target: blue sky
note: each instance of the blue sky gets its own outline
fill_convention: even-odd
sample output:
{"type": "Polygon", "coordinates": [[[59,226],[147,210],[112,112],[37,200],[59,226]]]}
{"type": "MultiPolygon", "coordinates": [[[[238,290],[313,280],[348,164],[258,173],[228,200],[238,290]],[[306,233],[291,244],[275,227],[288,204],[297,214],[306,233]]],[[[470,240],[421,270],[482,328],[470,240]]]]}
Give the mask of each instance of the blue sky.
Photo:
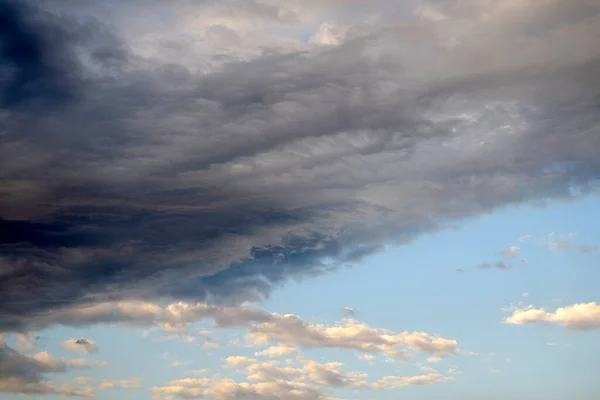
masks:
{"type": "MultiPolygon", "coordinates": [[[[340,349],[299,349],[305,357],[320,362],[342,362],[344,370],[366,372],[373,381],[387,375],[414,376],[429,373],[429,367],[451,377],[452,381],[434,385],[407,387],[382,391],[335,389],[326,392],[341,398],[364,399],[394,399],[401,395],[416,399],[519,399],[542,398],[551,399],[592,398],[599,389],[593,373],[600,348],[595,331],[569,332],[559,326],[526,326],[508,325],[504,321],[520,303],[550,310],[578,303],[597,301],[598,264],[600,253],[591,247],[599,245],[600,227],[588,222],[600,219],[600,201],[591,197],[540,208],[526,206],[511,208],[462,224],[458,228],[424,236],[405,246],[392,246],[352,267],[345,267],[324,276],[289,283],[274,292],[260,307],[281,314],[295,314],[309,322],[331,324],[342,319],[341,310],[346,307],[354,309],[356,319],[371,326],[401,332],[405,330],[428,332],[456,340],[461,352],[438,362],[427,362],[427,354],[417,354],[414,360],[390,362],[378,354],[374,361],[360,360],[360,352],[340,349]],[[573,234],[564,249],[553,249],[547,236],[553,232],[557,236],[573,234]],[[509,270],[478,268],[482,262],[494,263],[500,259],[510,265],[509,270]],[[508,258],[499,253],[512,246],[519,246],[516,258],[508,258]]],[[[52,328],[40,332],[34,352],[47,351],[59,358],[72,358],[75,354],[60,345],[67,339],[84,337],[95,341],[100,349],[97,353],[82,356],[89,361],[107,361],[110,365],[56,375],[59,383],[68,383],[77,377],[89,377],[101,382],[140,378],[140,388],[98,391],[97,399],[140,399],[152,397],[152,389],[185,377],[198,377],[192,370],[204,370],[239,379],[239,375],[227,368],[225,359],[230,356],[254,357],[257,348],[245,348],[230,342],[244,337],[245,329],[214,329],[207,321],[194,324],[189,333],[196,341],[188,343],[177,334],[168,339],[164,332],[154,331],[145,336],[142,328],[104,326],[80,328],[52,328]],[[202,349],[203,337],[193,333],[202,328],[213,331],[212,337],[225,348],[212,350],[202,349]],[[172,366],[175,361],[185,365],[172,366]]],[[[8,394],[7,399],[20,398],[8,394]]]]}
{"type": "Polygon", "coordinates": [[[0,0],[0,397],[172,400],[393,400],[597,399],[597,364],[599,351],[600,165],[600,45],[600,2],[591,0],[371,0],[188,0],[184,1],[0,0]]]}

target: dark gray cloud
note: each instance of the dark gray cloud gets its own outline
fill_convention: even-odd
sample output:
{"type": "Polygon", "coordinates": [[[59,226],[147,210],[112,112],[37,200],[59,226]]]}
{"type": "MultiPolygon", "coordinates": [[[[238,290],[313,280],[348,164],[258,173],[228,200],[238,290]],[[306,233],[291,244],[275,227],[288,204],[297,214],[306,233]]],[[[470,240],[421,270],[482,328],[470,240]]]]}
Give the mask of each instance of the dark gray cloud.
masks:
{"type": "MultiPolygon", "coordinates": [[[[558,7],[587,7],[586,18],[575,18],[571,12],[562,22],[558,13],[515,15],[495,9],[484,33],[467,34],[450,19],[432,22],[426,18],[404,27],[388,21],[333,47],[266,52],[243,61],[224,63],[206,73],[143,55],[130,39],[94,21],[88,2],[60,18],[19,3],[2,1],[2,68],[11,68],[0,116],[0,331],[24,329],[31,318],[48,310],[81,303],[128,298],[167,297],[225,302],[260,298],[290,278],[313,276],[372,254],[385,245],[403,243],[424,233],[507,206],[594,192],[600,170],[599,45],[585,35],[598,32],[598,8],[588,1],[554,1],[558,7]],[[438,41],[453,34],[456,42],[449,44],[438,41]],[[539,35],[540,28],[554,37],[539,35]],[[508,25],[523,29],[501,30],[508,25]]],[[[482,17],[471,1],[461,1],[466,17],[480,30],[482,17]]]]}

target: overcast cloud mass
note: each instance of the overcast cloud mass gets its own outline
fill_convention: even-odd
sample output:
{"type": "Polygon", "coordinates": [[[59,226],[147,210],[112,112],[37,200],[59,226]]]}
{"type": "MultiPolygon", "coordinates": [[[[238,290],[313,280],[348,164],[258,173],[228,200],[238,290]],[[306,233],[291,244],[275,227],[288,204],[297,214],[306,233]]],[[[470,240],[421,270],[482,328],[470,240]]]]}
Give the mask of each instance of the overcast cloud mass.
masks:
{"type": "Polygon", "coordinates": [[[600,3],[594,0],[418,1],[257,1],[107,2],[103,1],[0,1],[0,332],[23,332],[45,318],[85,304],[114,301],[161,300],[236,304],[260,299],[289,279],[318,275],[376,253],[387,244],[398,244],[514,204],[536,205],[596,192],[600,168],[600,41],[600,3]]]}

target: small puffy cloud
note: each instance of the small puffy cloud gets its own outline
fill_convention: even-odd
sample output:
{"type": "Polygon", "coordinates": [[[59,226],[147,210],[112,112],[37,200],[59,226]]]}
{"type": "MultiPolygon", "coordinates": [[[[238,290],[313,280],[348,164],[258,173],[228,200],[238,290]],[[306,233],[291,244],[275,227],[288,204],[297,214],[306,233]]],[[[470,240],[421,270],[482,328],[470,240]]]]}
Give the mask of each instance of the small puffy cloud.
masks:
{"type": "Polygon", "coordinates": [[[528,297],[529,295],[529,293],[527,292],[523,292],[522,295],[522,297],[528,297]]]}
{"type": "Polygon", "coordinates": [[[256,360],[251,358],[240,356],[230,356],[225,359],[226,363],[231,366],[248,366],[257,362],[256,360]]]}
{"type": "Polygon", "coordinates": [[[208,350],[220,349],[224,347],[220,344],[216,342],[205,342],[202,346],[203,349],[208,350]]]}
{"type": "Polygon", "coordinates": [[[518,238],[519,242],[524,242],[532,238],[532,235],[528,234],[526,235],[524,235],[518,238]]]}
{"type": "Polygon", "coordinates": [[[487,270],[494,268],[500,270],[506,270],[510,269],[510,265],[509,265],[502,261],[497,262],[493,264],[487,263],[482,263],[477,266],[477,268],[487,270]]]}
{"type": "Polygon", "coordinates": [[[573,240],[577,235],[573,233],[566,234],[560,235],[556,235],[553,231],[548,236],[548,245],[552,250],[559,251],[566,251],[571,249],[573,240]]]}
{"type": "Polygon", "coordinates": [[[547,310],[529,307],[525,309],[519,309],[514,311],[512,315],[505,320],[506,324],[517,325],[555,325],[562,326],[571,331],[582,331],[596,329],[600,328],[600,306],[594,302],[582,303],[560,308],[553,312],[545,311],[547,310]]]}
{"type": "Polygon", "coordinates": [[[256,357],[266,357],[273,358],[282,357],[298,353],[296,348],[289,346],[281,345],[279,346],[273,346],[261,351],[253,353],[256,357]]]}
{"type": "Polygon", "coordinates": [[[205,375],[210,373],[211,372],[207,369],[202,369],[198,370],[194,370],[190,371],[193,375],[205,375]]]}
{"type": "Polygon", "coordinates": [[[98,346],[93,340],[82,338],[79,339],[70,339],[62,343],[62,346],[72,351],[79,353],[87,354],[96,353],[98,350],[98,346]]]}
{"type": "Polygon", "coordinates": [[[501,255],[508,258],[513,258],[517,257],[518,253],[520,249],[518,246],[512,246],[500,252],[501,255]]]}
{"type": "Polygon", "coordinates": [[[367,361],[372,361],[376,360],[376,357],[374,355],[368,354],[362,354],[358,355],[358,357],[360,360],[367,361]]]}
{"type": "Polygon", "coordinates": [[[409,377],[386,376],[372,385],[374,390],[379,390],[400,388],[410,386],[416,386],[438,384],[451,381],[453,380],[453,378],[434,373],[431,374],[409,377]]]}
{"type": "Polygon", "coordinates": [[[344,307],[341,312],[342,315],[345,316],[352,316],[352,317],[356,316],[356,310],[355,310],[352,308],[348,307],[344,307]]]}
{"type": "Polygon", "coordinates": [[[91,385],[96,383],[97,382],[95,379],[87,377],[76,377],[74,380],[75,383],[82,385],[91,385]]]}
{"type": "Polygon", "coordinates": [[[490,373],[495,374],[499,374],[501,371],[497,369],[491,368],[490,369],[490,373]]]}
{"type": "Polygon", "coordinates": [[[137,389],[141,388],[141,378],[135,378],[128,380],[105,380],[100,383],[99,386],[100,389],[115,389],[119,388],[130,389],[137,389]]]}
{"type": "Polygon", "coordinates": [[[173,367],[178,367],[187,366],[191,364],[191,362],[189,361],[174,361],[169,364],[173,367]]]}

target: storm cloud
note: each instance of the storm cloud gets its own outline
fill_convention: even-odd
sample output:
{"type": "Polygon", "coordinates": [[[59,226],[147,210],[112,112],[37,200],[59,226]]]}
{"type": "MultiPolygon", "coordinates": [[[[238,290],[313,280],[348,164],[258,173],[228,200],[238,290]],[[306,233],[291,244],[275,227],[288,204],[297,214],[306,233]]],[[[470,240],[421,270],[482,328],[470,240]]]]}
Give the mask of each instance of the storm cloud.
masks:
{"type": "MultiPolygon", "coordinates": [[[[89,2],[69,3],[69,13],[50,0],[40,9],[29,2],[0,1],[0,68],[2,72],[0,120],[0,331],[19,331],[41,313],[77,304],[155,298],[233,303],[259,299],[290,278],[315,276],[372,254],[389,244],[400,244],[426,233],[509,206],[567,199],[596,192],[600,166],[600,80],[600,5],[590,0],[548,0],[530,8],[515,0],[501,2],[462,0],[451,3],[426,0],[364,24],[355,23],[352,13],[340,15],[336,43],[279,41],[261,32],[245,35],[257,20],[265,32],[285,28],[304,30],[319,6],[338,11],[344,7],[334,0],[295,8],[278,1],[257,2],[227,19],[217,14],[234,2],[198,2],[194,29],[180,34],[166,21],[149,38],[147,27],[125,23],[135,14],[164,4],[130,2],[111,26],[98,23],[107,15],[89,2]],[[200,49],[186,39],[192,34],[213,38],[200,49]]],[[[390,2],[375,2],[373,7],[392,7],[390,2]]],[[[182,15],[172,4],[172,19],[182,15]]]]}

